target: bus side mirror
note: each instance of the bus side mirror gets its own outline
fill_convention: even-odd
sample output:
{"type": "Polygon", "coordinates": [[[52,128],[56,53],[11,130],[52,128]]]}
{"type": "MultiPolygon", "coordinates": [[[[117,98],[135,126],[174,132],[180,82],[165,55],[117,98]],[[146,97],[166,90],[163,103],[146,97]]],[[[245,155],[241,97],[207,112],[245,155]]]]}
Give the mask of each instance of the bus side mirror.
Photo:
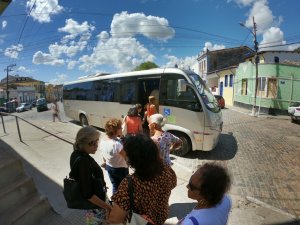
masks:
{"type": "Polygon", "coordinates": [[[186,92],[187,87],[186,82],[184,79],[179,79],[178,82],[178,92],[186,92]]]}

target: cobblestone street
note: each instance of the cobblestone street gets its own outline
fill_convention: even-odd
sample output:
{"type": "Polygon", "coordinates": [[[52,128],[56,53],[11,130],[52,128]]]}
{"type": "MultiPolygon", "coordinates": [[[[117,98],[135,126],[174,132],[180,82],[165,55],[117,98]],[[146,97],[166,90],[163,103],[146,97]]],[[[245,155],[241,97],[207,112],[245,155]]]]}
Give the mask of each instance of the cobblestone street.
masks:
{"type": "Polygon", "coordinates": [[[220,141],[216,148],[210,152],[204,152],[198,151],[189,153],[186,157],[174,157],[176,162],[185,165],[194,170],[200,165],[207,161],[219,161],[228,166],[233,178],[233,184],[231,193],[252,197],[270,205],[300,217],[300,211],[300,124],[295,124],[286,119],[270,118],[263,117],[257,118],[227,109],[226,108],[223,112],[224,125],[220,141]]]}

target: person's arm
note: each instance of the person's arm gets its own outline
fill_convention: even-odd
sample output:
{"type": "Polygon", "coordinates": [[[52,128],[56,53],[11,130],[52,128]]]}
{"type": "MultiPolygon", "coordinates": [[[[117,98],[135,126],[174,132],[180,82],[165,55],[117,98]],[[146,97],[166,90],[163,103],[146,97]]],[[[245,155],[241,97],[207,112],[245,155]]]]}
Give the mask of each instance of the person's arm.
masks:
{"type": "Polygon", "coordinates": [[[109,213],[112,207],[108,204],[99,198],[98,196],[94,195],[92,197],[88,199],[89,201],[98,206],[101,208],[102,208],[108,211],[109,213]]]}
{"type": "Polygon", "coordinates": [[[142,124],[143,123],[141,119],[140,120],[139,126],[138,130],[139,128],[139,133],[143,133],[143,129],[142,124]]]}
{"type": "Polygon", "coordinates": [[[172,140],[173,139],[172,141],[174,142],[170,147],[170,151],[171,151],[178,148],[182,146],[183,143],[181,139],[171,134],[173,136],[172,140]]]}
{"type": "Polygon", "coordinates": [[[112,224],[116,224],[123,223],[125,220],[127,215],[127,211],[126,211],[121,208],[116,204],[113,204],[113,206],[111,210],[109,215],[108,222],[112,224]]]}

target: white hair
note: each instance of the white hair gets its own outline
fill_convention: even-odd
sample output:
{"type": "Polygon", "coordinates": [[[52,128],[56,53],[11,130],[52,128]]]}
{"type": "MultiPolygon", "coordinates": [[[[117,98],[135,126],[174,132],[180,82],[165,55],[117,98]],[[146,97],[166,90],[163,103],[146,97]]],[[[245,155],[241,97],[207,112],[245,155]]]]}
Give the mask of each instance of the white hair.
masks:
{"type": "Polygon", "coordinates": [[[162,117],[164,116],[160,114],[154,114],[150,116],[150,123],[155,123],[161,127],[162,127],[164,126],[166,122],[166,118],[162,117]]]}

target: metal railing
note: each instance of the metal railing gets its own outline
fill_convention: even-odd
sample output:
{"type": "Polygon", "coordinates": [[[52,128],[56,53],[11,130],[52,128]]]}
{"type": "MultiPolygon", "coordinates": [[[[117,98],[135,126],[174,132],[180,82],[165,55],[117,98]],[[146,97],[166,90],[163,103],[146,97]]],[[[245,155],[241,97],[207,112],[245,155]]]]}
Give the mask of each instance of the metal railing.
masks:
{"type": "Polygon", "coordinates": [[[19,116],[13,114],[2,112],[0,112],[1,119],[4,133],[7,134],[5,127],[5,125],[4,121],[3,116],[11,116],[15,117],[18,133],[19,138],[21,142],[23,142],[20,129],[19,123],[19,119],[38,129],[57,138],[72,145],[73,145],[73,143],[48,131],[44,129],[43,129],[36,125],[30,122],[19,116]]]}

